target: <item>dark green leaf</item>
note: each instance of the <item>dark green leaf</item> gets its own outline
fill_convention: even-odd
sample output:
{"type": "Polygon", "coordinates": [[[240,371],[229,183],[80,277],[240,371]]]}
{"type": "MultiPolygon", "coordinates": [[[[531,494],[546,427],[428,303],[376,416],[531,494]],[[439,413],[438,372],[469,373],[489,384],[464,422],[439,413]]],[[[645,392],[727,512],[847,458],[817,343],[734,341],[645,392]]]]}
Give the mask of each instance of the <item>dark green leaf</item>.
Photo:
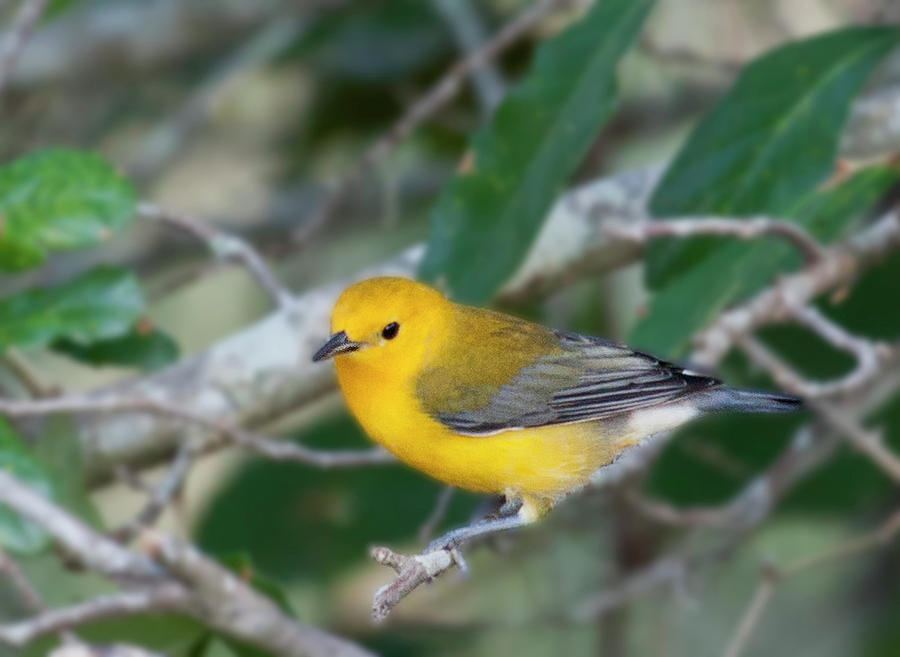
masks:
{"type": "MultiPolygon", "coordinates": [[[[50,479],[42,468],[33,457],[19,437],[4,420],[0,417],[0,468],[43,495],[50,497],[53,490],[50,479]]],[[[34,553],[44,548],[47,543],[47,536],[39,527],[15,513],[5,506],[0,505],[0,544],[11,550],[22,553],[34,553]]]]}
{"type": "Polygon", "coordinates": [[[56,287],[28,291],[0,300],[0,350],[13,346],[22,347],[35,347],[44,346],[64,337],[78,344],[117,337],[130,330],[144,310],[144,302],[139,283],[129,271],[116,268],[98,268],[81,275],[70,281],[56,287]]]}
{"type": "Polygon", "coordinates": [[[485,302],[521,263],[553,201],[582,159],[602,123],[606,120],[614,108],[616,66],[633,40],[651,6],[653,0],[605,0],[594,5],[583,19],[539,49],[533,70],[504,100],[490,125],[473,139],[474,171],[458,176],[447,185],[432,215],[432,229],[420,274],[427,279],[445,278],[453,297],[470,302],[485,302]]]}
{"type": "MultiPolygon", "coordinates": [[[[766,240],[752,243],[732,242],[717,249],[701,263],[658,292],[651,300],[649,311],[633,329],[630,340],[634,345],[660,354],[677,355],[686,345],[691,335],[714,318],[728,305],[755,292],[771,280],[776,273],[798,262],[798,256],[789,245],[766,240]]],[[[824,242],[832,240],[855,218],[872,206],[898,178],[898,172],[892,169],[873,168],[862,171],[835,188],[815,193],[799,202],[791,213],[813,236],[824,242]]]]}
{"type": "Polygon", "coordinates": [[[39,265],[50,252],[87,247],[98,243],[129,222],[134,214],[134,191],[129,181],[118,174],[107,162],[97,155],[66,150],[48,150],[30,154],[0,168],[0,268],[21,269],[39,265]]]}
{"type": "MultiPolygon", "coordinates": [[[[694,130],[657,187],[649,206],[652,213],[660,217],[710,214],[741,216],[756,214],[783,215],[827,177],[833,167],[838,144],[851,101],[876,65],[900,42],[900,30],[892,27],[854,27],[792,43],[766,54],[746,67],[733,87],[694,130]]],[[[709,256],[717,240],[697,239],[689,241],[667,241],[650,246],[646,276],[651,287],[660,287],[709,256]]]]}
{"type": "Polygon", "coordinates": [[[166,333],[156,328],[145,328],[140,320],[128,333],[120,337],[83,344],[64,338],[53,343],[52,348],[82,362],[95,366],[113,365],[134,367],[147,371],[157,370],[177,360],[179,356],[178,344],[166,333]]]}

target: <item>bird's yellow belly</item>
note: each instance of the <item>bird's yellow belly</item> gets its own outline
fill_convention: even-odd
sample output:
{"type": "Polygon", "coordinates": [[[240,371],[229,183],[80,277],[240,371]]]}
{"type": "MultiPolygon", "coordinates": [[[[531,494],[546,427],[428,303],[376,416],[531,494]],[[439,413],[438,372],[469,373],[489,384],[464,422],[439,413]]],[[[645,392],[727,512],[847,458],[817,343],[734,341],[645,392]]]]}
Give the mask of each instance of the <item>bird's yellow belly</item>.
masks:
{"type": "Polygon", "coordinates": [[[357,370],[349,377],[347,369],[339,364],[337,371],[350,409],[371,438],[396,455],[400,460],[443,482],[473,491],[503,494],[519,494],[545,508],[570,491],[584,485],[594,471],[610,462],[615,454],[630,441],[628,436],[605,436],[597,423],[585,423],[510,430],[487,436],[470,436],[454,433],[419,409],[412,393],[381,379],[370,379],[357,370]]]}

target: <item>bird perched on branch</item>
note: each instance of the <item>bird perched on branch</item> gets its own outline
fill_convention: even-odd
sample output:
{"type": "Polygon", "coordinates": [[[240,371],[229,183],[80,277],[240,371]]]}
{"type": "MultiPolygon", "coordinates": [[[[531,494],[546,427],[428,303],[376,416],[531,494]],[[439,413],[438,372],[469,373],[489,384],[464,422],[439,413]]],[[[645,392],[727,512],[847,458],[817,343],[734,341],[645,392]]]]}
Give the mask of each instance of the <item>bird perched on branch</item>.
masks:
{"type": "Polygon", "coordinates": [[[450,532],[429,547],[452,549],[472,537],[533,522],[571,492],[584,487],[594,473],[613,462],[626,449],[653,434],[670,430],[702,414],[719,411],[774,412],[797,410],[801,401],[788,396],[732,389],[713,379],[604,339],[555,330],[497,312],[452,303],[435,290],[414,281],[398,278],[375,278],[350,286],[339,298],[332,314],[330,339],[313,357],[314,362],[334,358],[339,383],[350,409],[369,436],[411,466],[439,480],[464,489],[506,496],[503,515],[450,532]]]}

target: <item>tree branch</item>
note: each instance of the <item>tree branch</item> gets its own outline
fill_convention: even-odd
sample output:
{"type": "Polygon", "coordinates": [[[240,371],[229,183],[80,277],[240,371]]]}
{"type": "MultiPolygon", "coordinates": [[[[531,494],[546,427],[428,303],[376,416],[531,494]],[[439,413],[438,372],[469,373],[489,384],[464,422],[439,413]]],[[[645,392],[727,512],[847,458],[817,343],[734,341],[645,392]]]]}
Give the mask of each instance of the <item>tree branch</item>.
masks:
{"type": "Polygon", "coordinates": [[[417,100],[407,110],[387,131],[365,150],[355,165],[327,194],[312,216],[308,217],[294,234],[294,241],[301,244],[306,243],[329,219],[340,206],[352,189],[369,170],[393,151],[396,146],[404,140],[457,95],[468,77],[498,56],[530,30],[551,11],[566,4],[572,0],[536,0],[533,4],[507,24],[478,49],[472,52],[453,66],[417,100]]]}
{"type": "Polygon", "coordinates": [[[35,639],[64,630],[69,630],[84,624],[99,620],[150,612],[176,611],[186,614],[191,605],[191,596],[181,584],[171,582],[165,584],[98,597],[67,607],[46,611],[28,619],[0,626],[0,642],[16,648],[22,648],[35,639]]]}
{"type": "Polygon", "coordinates": [[[358,450],[317,450],[286,441],[277,441],[207,417],[168,402],[151,399],[106,397],[101,399],[75,395],[63,397],[35,400],[17,400],[0,398],[0,413],[10,418],[25,418],[67,413],[86,414],[114,413],[118,414],[139,413],[173,419],[202,427],[209,435],[221,438],[217,440],[210,438],[196,439],[188,449],[193,454],[217,448],[223,444],[221,439],[273,460],[295,462],[322,468],[353,467],[395,462],[395,458],[383,449],[377,448],[358,450]]]}
{"type": "Polygon", "coordinates": [[[900,510],[896,510],[880,525],[874,530],[861,536],[850,539],[811,557],[802,557],[781,567],[770,565],[763,566],[759,584],[754,592],[724,653],[725,657],[738,657],[742,654],[753,631],[757,625],[777,586],[787,579],[811,569],[837,561],[843,560],[883,546],[893,540],[900,531],[900,510]]]}
{"type": "Polygon", "coordinates": [[[831,248],[820,261],[794,274],[786,276],[771,287],[760,293],[750,301],[721,315],[695,338],[694,362],[709,367],[718,362],[732,346],[737,336],[748,335],[762,326],[788,320],[793,317],[797,308],[802,308],[818,295],[855,279],[857,275],[900,246],[900,219],[895,208],[883,216],[879,220],[844,243],[831,248]]]}
{"type": "Polygon", "coordinates": [[[0,46],[0,95],[1,97],[21,53],[46,7],[48,0],[22,0],[20,7],[5,38],[0,46]]]}
{"type": "Polygon", "coordinates": [[[688,237],[702,235],[708,235],[732,237],[743,240],[749,240],[767,236],[777,237],[785,241],[798,250],[809,265],[824,258],[825,250],[821,244],[799,225],[780,220],[760,217],[735,219],[736,218],[699,217],[674,220],[665,220],[624,224],[608,224],[604,229],[613,237],[642,246],[652,239],[664,237],[688,237]]]}
{"type": "Polygon", "coordinates": [[[334,657],[372,657],[370,652],[349,642],[314,628],[306,626],[288,617],[269,599],[248,586],[235,575],[204,556],[192,546],[173,537],[160,534],[147,530],[143,541],[161,563],[187,585],[201,607],[195,614],[203,621],[225,633],[251,643],[275,654],[287,657],[306,657],[310,655],[334,657]]]}
{"type": "Polygon", "coordinates": [[[176,452],[168,472],[157,485],[149,490],[149,498],[146,504],[127,522],[110,534],[121,542],[128,542],[140,533],[144,529],[153,525],[159,517],[181,492],[191,468],[199,451],[199,445],[192,442],[184,442],[176,452]]]}
{"type": "Polygon", "coordinates": [[[286,311],[293,310],[294,297],[275,275],[257,251],[247,242],[234,235],[221,230],[209,221],[202,221],[184,214],[165,210],[151,203],[143,202],[138,204],[137,211],[141,218],[168,224],[186,232],[204,243],[217,258],[239,260],[257,281],[262,289],[268,294],[279,308],[286,311]]]}
{"type": "Polygon", "coordinates": [[[46,499],[18,481],[5,471],[0,470],[0,502],[42,527],[64,550],[86,568],[114,578],[157,580],[163,575],[162,570],[153,562],[122,547],[113,541],[87,527],[46,499]]]}
{"type": "Polygon", "coordinates": [[[299,623],[288,617],[270,601],[237,577],[190,546],[174,538],[146,530],[142,542],[152,558],[133,552],[94,531],[5,472],[0,471],[0,502],[38,525],[54,538],[57,544],[86,568],[121,581],[140,582],[149,588],[92,601],[64,610],[45,612],[30,620],[0,628],[0,637],[5,636],[14,646],[38,635],[107,615],[150,610],[175,610],[190,614],[226,634],[285,657],[368,657],[371,653],[345,640],[299,623]]]}

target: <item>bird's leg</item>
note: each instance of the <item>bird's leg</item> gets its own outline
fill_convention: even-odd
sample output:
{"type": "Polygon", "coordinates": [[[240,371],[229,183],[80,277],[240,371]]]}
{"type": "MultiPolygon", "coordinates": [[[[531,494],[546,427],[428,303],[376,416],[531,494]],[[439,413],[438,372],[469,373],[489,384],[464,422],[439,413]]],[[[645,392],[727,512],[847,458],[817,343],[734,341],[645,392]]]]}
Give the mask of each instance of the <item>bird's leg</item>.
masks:
{"type": "Polygon", "coordinates": [[[432,552],[442,549],[453,550],[474,538],[505,530],[517,528],[529,523],[529,520],[520,514],[523,507],[523,500],[518,496],[507,495],[504,502],[496,514],[475,522],[469,525],[452,530],[430,543],[425,552],[432,552]]]}
{"type": "Polygon", "coordinates": [[[530,521],[517,514],[484,519],[469,525],[452,530],[430,543],[424,553],[434,552],[442,549],[452,550],[475,538],[501,531],[517,528],[527,524],[530,521]]]}
{"type": "Polygon", "coordinates": [[[501,517],[505,517],[515,515],[522,509],[524,502],[522,498],[518,496],[506,495],[503,503],[498,510],[497,515],[501,517]]]}

